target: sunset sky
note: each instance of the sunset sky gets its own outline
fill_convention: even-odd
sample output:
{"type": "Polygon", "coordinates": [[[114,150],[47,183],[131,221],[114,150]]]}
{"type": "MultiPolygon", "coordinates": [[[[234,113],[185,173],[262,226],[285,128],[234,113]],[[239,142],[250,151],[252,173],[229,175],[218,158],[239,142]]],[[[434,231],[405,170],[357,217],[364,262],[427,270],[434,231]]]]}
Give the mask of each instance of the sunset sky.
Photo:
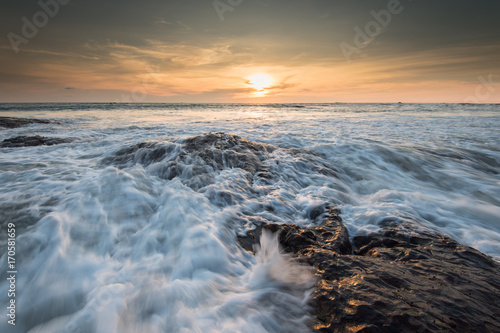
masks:
{"type": "Polygon", "coordinates": [[[0,102],[356,102],[469,102],[500,103],[500,0],[395,0],[385,1],[363,0],[164,0],[86,0],[44,0],[38,1],[10,0],[2,3],[0,26],[2,33],[0,44],[0,102]]]}

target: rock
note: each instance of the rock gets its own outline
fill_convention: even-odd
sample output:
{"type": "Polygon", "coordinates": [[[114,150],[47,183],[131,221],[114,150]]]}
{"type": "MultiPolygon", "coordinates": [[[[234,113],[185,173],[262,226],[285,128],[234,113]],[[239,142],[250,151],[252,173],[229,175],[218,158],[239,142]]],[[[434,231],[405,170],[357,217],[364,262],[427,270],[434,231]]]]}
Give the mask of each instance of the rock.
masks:
{"type": "MultiPolygon", "coordinates": [[[[217,174],[224,170],[233,169],[240,169],[246,172],[246,176],[250,185],[256,180],[261,184],[270,184],[283,177],[282,167],[272,154],[275,150],[279,149],[294,157],[293,161],[289,162],[299,167],[304,174],[310,174],[316,176],[318,173],[330,177],[336,177],[337,171],[323,156],[303,149],[293,149],[279,148],[272,145],[253,142],[239,136],[218,132],[220,133],[209,133],[181,140],[144,142],[122,148],[102,159],[100,165],[105,166],[112,165],[120,168],[131,167],[137,163],[149,168],[150,172],[161,178],[171,180],[177,177],[186,185],[197,191],[214,182],[217,174]]],[[[319,216],[316,211],[311,211],[311,220],[319,216]]]]}
{"type": "MultiPolygon", "coordinates": [[[[143,142],[127,147],[122,148],[110,154],[101,160],[100,165],[105,166],[112,165],[120,168],[131,167],[137,163],[149,168],[149,171],[161,178],[171,180],[177,177],[186,185],[197,191],[215,182],[215,178],[221,171],[231,169],[240,169],[246,172],[246,177],[250,185],[256,180],[261,184],[271,184],[283,177],[283,168],[272,154],[278,148],[294,158],[290,163],[300,168],[302,173],[316,176],[320,174],[330,177],[336,177],[337,171],[322,155],[301,149],[293,149],[279,148],[272,145],[253,142],[239,136],[219,132],[205,134],[185,139],[143,142]]],[[[315,219],[318,215],[312,210],[310,219],[315,219]]]]}
{"type": "Polygon", "coordinates": [[[120,167],[131,166],[137,163],[146,166],[165,159],[167,155],[179,148],[174,144],[166,144],[158,142],[143,142],[127,147],[123,148],[102,160],[101,163],[106,165],[109,164],[115,165],[120,167]]]}
{"type": "Polygon", "coordinates": [[[262,162],[265,158],[266,154],[273,151],[274,147],[253,142],[236,135],[232,135],[218,132],[220,133],[210,133],[187,139],[183,145],[184,149],[193,156],[198,156],[208,165],[212,166],[215,170],[222,170],[228,168],[240,168],[247,171],[252,174],[262,171],[266,171],[267,167],[262,162]]]}
{"type": "Polygon", "coordinates": [[[221,170],[229,168],[241,168],[252,173],[264,168],[261,163],[264,158],[264,154],[270,152],[275,148],[262,144],[254,143],[239,136],[222,133],[209,133],[178,141],[177,144],[166,142],[145,142],[121,149],[113,156],[106,159],[106,163],[112,163],[120,165],[128,165],[132,162],[147,165],[163,160],[171,153],[175,153],[173,157],[177,160],[185,162],[187,159],[194,160],[198,159],[215,170],[221,170]]]}
{"type": "Polygon", "coordinates": [[[338,256],[327,263],[320,262],[323,267],[321,288],[317,290],[313,297],[319,323],[317,327],[319,332],[340,332],[351,331],[358,332],[379,331],[400,332],[404,331],[415,332],[436,331],[459,332],[492,332],[500,330],[500,267],[493,260],[473,249],[459,244],[447,237],[429,233],[423,233],[411,236],[397,228],[389,228],[373,235],[355,237],[353,241],[356,248],[353,255],[338,256]],[[324,307],[331,301],[333,306],[326,312],[324,307]]]}
{"type": "Polygon", "coordinates": [[[72,142],[74,139],[64,138],[52,138],[37,136],[20,136],[12,138],[3,140],[0,144],[0,148],[12,148],[34,146],[47,145],[47,146],[59,144],[72,142]]]}
{"type": "Polygon", "coordinates": [[[258,234],[262,228],[280,233],[279,240],[284,250],[314,266],[317,270],[318,284],[311,300],[315,321],[312,325],[315,332],[500,332],[500,265],[477,250],[459,244],[448,237],[428,232],[419,233],[409,232],[398,226],[389,226],[374,234],[353,237],[354,252],[352,251],[347,232],[340,219],[338,210],[329,209],[325,222],[316,228],[307,229],[292,225],[280,225],[264,223],[246,237],[239,237],[240,244],[248,250],[252,243],[258,241],[258,234]]]}
{"type": "Polygon", "coordinates": [[[214,172],[219,172],[226,169],[239,168],[246,171],[250,181],[254,176],[263,177],[272,177],[268,172],[268,167],[264,162],[268,154],[274,150],[273,146],[255,143],[238,136],[222,133],[210,133],[183,140],[179,140],[174,143],[168,142],[145,142],[121,149],[115,153],[103,159],[101,163],[107,165],[111,164],[121,167],[131,166],[137,163],[147,166],[160,162],[156,167],[155,171],[160,178],[171,180],[179,176],[186,185],[196,190],[214,182],[214,172]]]}
{"type": "Polygon", "coordinates": [[[25,118],[5,117],[0,117],[0,127],[9,128],[9,129],[16,128],[26,125],[31,124],[44,124],[57,123],[55,122],[50,120],[38,119],[25,118]]]}
{"type": "Polygon", "coordinates": [[[253,230],[248,232],[246,236],[238,236],[238,240],[241,246],[248,251],[254,252],[254,244],[260,244],[260,235],[263,228],[272,232],[279,232],[279,239],[284,251],[293,253],[301,257],[310,257],[314,252],[318,255],[326,251],[329,255],[331,252],[341,254],[349,254],[353,251],[349,239],[349,235],[339,215],[339,210],[327,207],[327,213],[324,222],[319,226],[307,229],[291,224],[283,224],[263,223],[259,225],[253,230]]]}

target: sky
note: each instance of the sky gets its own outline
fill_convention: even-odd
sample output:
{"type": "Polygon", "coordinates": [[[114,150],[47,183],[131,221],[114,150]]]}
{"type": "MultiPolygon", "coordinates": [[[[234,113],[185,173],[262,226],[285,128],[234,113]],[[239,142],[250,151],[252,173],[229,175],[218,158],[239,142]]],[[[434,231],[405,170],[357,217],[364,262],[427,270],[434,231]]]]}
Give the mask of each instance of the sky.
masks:
{"type": "Polygon", "coordinates": [[[150,102],[293,103],[360,102],[457,103],[500,103],[500,1],[494,0],[192,0],[2,0],[0,14],[0,102],[150,102]]]}

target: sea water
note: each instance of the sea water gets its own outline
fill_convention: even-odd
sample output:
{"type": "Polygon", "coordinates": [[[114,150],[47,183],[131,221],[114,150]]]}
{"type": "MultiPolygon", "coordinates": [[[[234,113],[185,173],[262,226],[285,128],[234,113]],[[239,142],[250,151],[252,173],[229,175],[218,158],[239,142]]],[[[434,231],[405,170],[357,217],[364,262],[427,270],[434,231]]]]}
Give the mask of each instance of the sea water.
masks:
{"type": "Polygon", "coordinates": [[[351,236],[366,234],[389,225],[404,225],[408,233],[431,229],[500,259],[500,105],[408,104],[301,104],[297,105],[171,104],[0,104],[0,116],[52,119],[56,122],[0,130],[0,141],[11,137],[36,135],[74,139],[69,143],[51,146],[0,148],[1,270],[0,274],[1,332],[306,332],[310,313],[307,303],[315,282],[311,271],[280,251],[274,235],[266,234],[255,256],[241,248],[235,239],[261,222],[297,224],[305,228],[322,222],[310,212],[329,206],[338,208],[351,236]],[[211,132],[221,132],[237,135],[270,148],[263,161],[269,168],[266,180],[239,168],[212,169],[208,183],[192,177],[193,161],[184,155],[181,173],[165,178],[165,162],[178,158],[185,139],[211,132]],[[150,161],[132,156],[126,163],[119,163],[118,152],[143,142],[169,147],[166,154],[150,161]],[[15,224],[16,296],[8,297],[7,223],[15,224]],[[12,298],[16,301],[16,326],[8,324],[5,310],[12,298]]]}

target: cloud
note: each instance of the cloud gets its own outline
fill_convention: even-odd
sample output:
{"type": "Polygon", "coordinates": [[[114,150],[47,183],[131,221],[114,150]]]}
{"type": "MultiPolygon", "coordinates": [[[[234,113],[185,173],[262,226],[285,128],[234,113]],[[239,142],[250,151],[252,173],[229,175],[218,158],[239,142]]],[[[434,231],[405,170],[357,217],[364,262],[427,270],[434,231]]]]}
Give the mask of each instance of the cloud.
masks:
{"type": "MultiPolygon", "coordinates": [[[[343,101],[374,101],[407,96],[413,100],[427,101],[431,98],[460,99],[458,94],[464,94],[476,84],[478,75],[498,74],[500,48],[496,42],[500,37],[500,22],[497,18],[500,1],[486,0],[480,4],[463,0],[432,2],[402,2],[405,8],[350,64],[346,62],[338,45],[343,41],[352,43],[355,26],[362,27],[373,18],[369,11],[387,8],[387,1],[291,0],[247,1],[225,15],[225,21],[221,22],[210,1],[201,0],[147,1],[143,3],[127,0],[118,3],[91,0],[84,2],[73,2],[61,8],[59,14],[15,55],[7,38],[0,39],[0,101],[29,95],[58,100],[60,91],[72,90],[71,95],[80,98],[113,99],[141,88],[154,100],[169,100],[177,98],[235,101],[255,101],[251,97],[253,91],[245,82],[244,78],[258,72],[266,72],[279,82],[268,88],[258,101],[289,98],[292,103],[295,99],[343,101]]],[[[40,7],[26,0],[19,0],[5,5],[6,19],[0,22],[1,31],[21,32],[21,17],[31,15],[40,7]]]]}

